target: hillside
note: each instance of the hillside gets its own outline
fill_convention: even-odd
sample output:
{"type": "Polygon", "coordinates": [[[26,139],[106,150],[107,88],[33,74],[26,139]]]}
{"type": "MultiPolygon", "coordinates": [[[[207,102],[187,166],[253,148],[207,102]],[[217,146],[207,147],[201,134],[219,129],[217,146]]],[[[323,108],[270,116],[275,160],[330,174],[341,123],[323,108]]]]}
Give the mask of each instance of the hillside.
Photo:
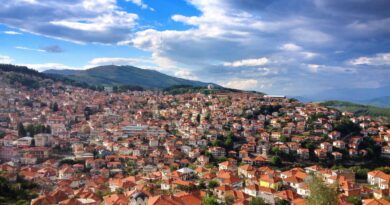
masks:
{"type": "Polygon", "coordinates": [[[36,71],[23,66],[17,66],[5,64],[0,64],[0,80],[1,84],[9,84],[15,86],[24,86],[28,88],[38,88],[41,86],[49,84],[53,82],[55,78],[52,78],[36,71]]]}
{"type": "Polygon", "coordinates": [[[143,69],[131,66],[122,66],[108,65],[106,66],[101,66],[84,70],[48,70],[44,72],[45,74],[58,75],[66,76],[68,78],[80,82],[87,83],[93,85],[125,85],[140,86],[146,88],[166,88],[178,85],[203,86],[206,86],[210,83],[204,83],[204,82],[188,80],[180,78],[174,77],[152,70],[143,69]]]}
{"type": "Polygon", "coordinates": [[[384,97],[379,97],[363,101],[364,104],[366,104],[382,107],[389,107],[390,109],[390,96],[382,96],[384,97]]]}
{"type": "Polygon", "coordinates": [[[89,84],[75,81],[64,76],[58,75],[50,75],[36,71],[25,66],[20,66],[8,64],[0,64],[0,84],[6,84],[14,86],[23,86],[29,89],[34,89],[53,84],[55,82],[61,82],[67,85],[71,85],[86,88],[96,89],[96,86],[89,86],[89,84]]]}
{"type": "Polygon", "coordinates": [[[320,103],[320,105],[331,107],[332,107],[341,111],[345,111],[352,112],[359,116],[362,115],[368,115],[376,117],[386,117],[388,122],[390,121],[390,108],[383,108],[369,105],[365,105],[359,104],[343,101],[325,101],[320,103]]]}
{"type": "Polygon", "coordinates": [[[341,88],[325,90],[323,91],[301,96],[292,96],[304,102],[313,102],[335,100],[352,102],[360,104],[364,104],[383,107],[390,107],[390,99],[389,94],[390,86],[382,86],[384,87],[372,88],[341,88]]]}

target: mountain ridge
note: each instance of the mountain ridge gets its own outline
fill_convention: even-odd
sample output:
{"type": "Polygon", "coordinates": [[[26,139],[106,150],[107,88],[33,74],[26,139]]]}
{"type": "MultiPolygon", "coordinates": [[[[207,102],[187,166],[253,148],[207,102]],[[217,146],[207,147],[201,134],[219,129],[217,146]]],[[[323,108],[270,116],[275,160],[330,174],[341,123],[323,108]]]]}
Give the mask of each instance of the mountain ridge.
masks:
{"type": "Polygon", "coordinates": [[[219,85],[212,83],[190,80],[176,77],[165,74],[154,70],[144,69],[132,66],[105,65],[91,68],[86,70],[47,70],[42,73],[53,75],[61,75],[76,81],[79,82],[83,82],[94,85],[105,85],[109,86],[118,85],[135,85],[140,86],[146,88],[166,88],[177,85],[205,86],[211,84],[220,87],[219,85]]]}

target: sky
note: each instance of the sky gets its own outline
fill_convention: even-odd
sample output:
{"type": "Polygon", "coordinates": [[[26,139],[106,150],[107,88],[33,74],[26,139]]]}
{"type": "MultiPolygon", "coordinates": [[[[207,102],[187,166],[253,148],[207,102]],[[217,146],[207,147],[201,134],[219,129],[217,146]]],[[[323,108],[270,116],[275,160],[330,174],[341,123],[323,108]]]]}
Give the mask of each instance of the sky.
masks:
{"type": "Polygon", "coordinates": [[[274,94],[293,95],[304,95],[337,88],[376,88],[390,85],[390,0],[182,0],[2,0],[0,7],[0,63],[23,65],[41,71],[49,69],[86,69],[101,65],[131,65],[146,69],[153,69],[170,75],[188,79],[212,82],[228,87],[247,90],[256,90],[274,94]]]}

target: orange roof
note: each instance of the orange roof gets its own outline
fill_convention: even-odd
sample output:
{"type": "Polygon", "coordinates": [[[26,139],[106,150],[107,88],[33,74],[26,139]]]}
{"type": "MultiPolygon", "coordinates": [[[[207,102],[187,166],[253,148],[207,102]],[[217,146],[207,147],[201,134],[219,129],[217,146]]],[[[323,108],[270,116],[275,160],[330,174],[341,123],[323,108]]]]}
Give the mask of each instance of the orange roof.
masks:
{"type": "Polygon", "coordinates": [[[377,170],[369,172],[368,171],[368,175],[372,175],[371,176],[380,178],[386,180],[390,180],[390,175],[387,174],[381,171],[377,170]]]}
{"type": "Polygon", "coordinates": [[[363,205],[390,205],[390,202],[387,201],[383,199],[365,199],[367,200],[363,200],[363,205]]]}
{"type": "Polygon", "coordinates": [[[284,190],[279,192],[278,193],[277,191],[276,196],[282,199],[289,200],[289,201],[299,198],[299,197],[296,193],[291,190],[284,190]]]}

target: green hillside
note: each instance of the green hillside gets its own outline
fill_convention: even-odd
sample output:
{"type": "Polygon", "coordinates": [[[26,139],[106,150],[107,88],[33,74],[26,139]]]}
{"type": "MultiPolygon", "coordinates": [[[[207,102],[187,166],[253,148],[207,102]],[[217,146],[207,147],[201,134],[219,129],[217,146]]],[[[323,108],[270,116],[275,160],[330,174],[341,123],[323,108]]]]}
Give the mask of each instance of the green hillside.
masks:
{"type": "Polygon", "coordinates": [[[72,71],[66,70],[50,70],[43,72],[49,74],[61,75],[76,81],[79,82],[87,83],[91,85],[127,85],[140,86],[146,88],[167,88],[173,86],[179,85],[202,86],[206,86],[209,84],[203,82],[184,79],[170,76],[153,70],[141,69],[136,67],[130,66],[122,66],[109,65],[105,66],[101,66],[85,70],[72,71]]]}
{"type": "Polygon", "coordinates": [[[390,108],[385,108],[368,105],[365,105],[348,102],[342,101],[337,101],[333,100],[331,101],[325,101],[320,103],[320,105],[331,107],[332,107],[341,111],[345,111],[352,112],[359,116],[364,115],[368,115],[376,117],[383,117],[387,118],[388,123],[390,119],[390,108]]]}

